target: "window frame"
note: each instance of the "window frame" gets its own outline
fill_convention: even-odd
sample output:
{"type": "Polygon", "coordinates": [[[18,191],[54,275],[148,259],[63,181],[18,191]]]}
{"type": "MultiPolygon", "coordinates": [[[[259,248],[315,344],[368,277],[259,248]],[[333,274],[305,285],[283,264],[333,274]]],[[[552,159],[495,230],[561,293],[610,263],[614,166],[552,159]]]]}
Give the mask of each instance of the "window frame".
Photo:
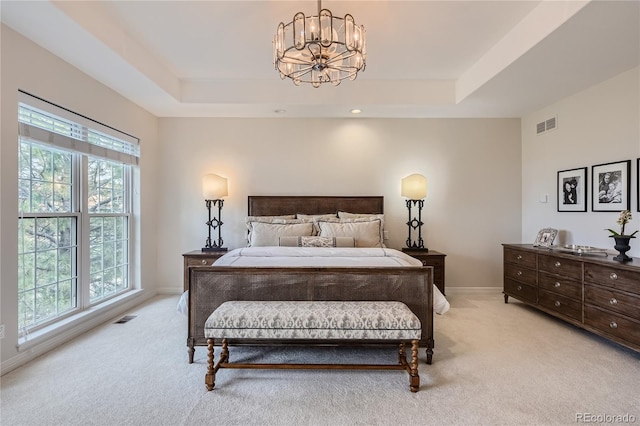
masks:
{"type": "MultiPolygon", "coordinates": [[[[30,333],[37,333],[80,314],[98,307],[135,290],[137,286],[134,280],[135,274],[136,245],[134,239],[134,194],[139,188],[139,182],[136,178],[139,158],[139,140],[128,135],[118,143],[118,136],[112,131],[105,133],[105,129],[116,130],[82,116],[82,121],[97,124],[86,129],[80,137],[85,139],[78,141],[79,149],[75,149],[76,143],[68,136],[57,137],[55,132],[48,140],[34,135],[41,135],[48,130],[31,126],[21,120],[22,106],[33,107],[27,98],[28,94],[20,93],[19,112],[19,128],[18,141],[19,147],[24,143],[34,144],[52,151],[71,153],[71,212],[25,212],[20,210],[18,219],[72,218],[72,225],[75,229],[75,256],[71,261],[76,283],[75,298],[75,306],[63,313],[43,321],[19,327],[19,345],[27,342],[30,333]],[[111,217],[124,218],[125,224],[123,231],[126,250],[125,258],[126,270],[125,275],[126,287],[91,302],[91,259],[90,226],[91,219],[97,217],[111,217]],[[102,212],[90,213],[89,208],[89,184],[88,165],[90,160],[94,158],[99,161],[115,162],[123,166],[122,181],[123,191],[122,212],[102,212]],[[116,138],[116,149],[124,149],[122,155],[115,151],[110,151],[110,138],[116,138]],[[107,138],[106,145],[100,137],[101,133],[107,138]],[[131,140],[138,142],[135,146],[131,145],[131,140]],[[100,140],[96,141],[96,133],[100,140]]],[[[45,113],[55,117],[61,117],[55,113],[60,111],[56,105],[50,104],[45,113]]],[[[35,97],[40,108],[45,101],[35,97]]],[[[18,255],[25,253],[24,248],[18,247],[18,255]]],[[[71,121],[82,128],[87,124],[71,121]]],[[[63,109],[67,116],[75,113],[63,109]]],[[[30,167],[33,167],[33,158],[29,157],[30,167]]],[[[56,283],[61,282],[56,271],[56,283]]],[[[37,283],[33,282],[33,288],[37,290],[37,283]]],[[[18,182],[25,179],[18,175],[18,182]]],[[[28,191],[32,197],[32,185],[28,191]]],[[[65,121],[69,121],[69,117],[64,117],[65,121]]],[[[18,270],[19,276],[24,271],[18,270]]],[[[18,155],[22,155],[20,148],[18,155]]],[[[34,207],[29,203],[30,209],[34,207]]]]}

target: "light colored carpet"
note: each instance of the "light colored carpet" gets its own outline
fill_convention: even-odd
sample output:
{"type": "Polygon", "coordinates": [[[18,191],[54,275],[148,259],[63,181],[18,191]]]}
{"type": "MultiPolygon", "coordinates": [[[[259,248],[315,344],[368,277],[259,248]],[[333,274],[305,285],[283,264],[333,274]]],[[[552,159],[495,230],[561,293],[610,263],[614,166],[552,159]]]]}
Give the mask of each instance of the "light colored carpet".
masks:
{"type": "MultiPolygon", "coordinates": [[[[198,347],[194,364],[187,364],[186,337],[186,318],[176,311],[177,297],[159,296],[129,313],[138,317],[125,324],[105,324],[1,378],[1,425],[340,425],[453,424],[530,425],[575,424],[578,416],[631,416],[640,424],[640,355],[554,319],[514,301],[505,304],[498,290],[494,293],[462,293],[450,295],[451,311],[435,318],[436,345],[433,365],[426,366],[424,349],[420,349],[421,392],[410,393],[406,373],[399,371],[227,370],[218,372],[215,391],[205,391],[206,349],[198,347]]],[[[359,361],[395,359],[395,350],[348,349],[272,349],[232,348],[233,359],[266,357],[309,362],[327,362],[327,355],[359,361]]]]}

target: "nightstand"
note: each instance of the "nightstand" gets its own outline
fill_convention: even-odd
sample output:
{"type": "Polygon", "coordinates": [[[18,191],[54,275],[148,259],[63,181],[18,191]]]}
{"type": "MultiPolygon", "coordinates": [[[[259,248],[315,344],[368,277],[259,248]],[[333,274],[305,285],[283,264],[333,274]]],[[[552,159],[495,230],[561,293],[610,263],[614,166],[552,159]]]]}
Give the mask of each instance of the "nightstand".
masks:
{"type": "Polygon", "coordinates": [[[433,267],[434,275],[434,283],[443,294],[445,294],[445,254],[432,250],[411,249],[407,248],[402,248],[402,252],[421,261],[424,266],[429,266],[433,267]]]}
{"type": "Polygon", "coordinates": [[[189,280],[189,267],[195,267],[210,266],[219,258],[228,252],[226,251],[208,251],[204,252],[200,250],[195,250],[183,254],[184,262],[184,280],[183,285],[184,291],[188,290],[189,280]]]}

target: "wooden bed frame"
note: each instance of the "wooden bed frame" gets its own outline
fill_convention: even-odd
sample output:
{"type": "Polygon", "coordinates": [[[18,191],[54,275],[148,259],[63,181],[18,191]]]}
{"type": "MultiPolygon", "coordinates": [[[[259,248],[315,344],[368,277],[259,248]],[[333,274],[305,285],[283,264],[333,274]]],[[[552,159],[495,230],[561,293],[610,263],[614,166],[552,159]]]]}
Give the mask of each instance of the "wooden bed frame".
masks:
{"type": "MultiPolygon", "coordinates": [[[[225,301],[240,300],[253,300],[257,301],[278,300],[397,301],[405,303],[421,321],[422,327],[421,347],[426,347],[427,363],[431,364],[434,344],[433,335],[433,271],[431,267],[378,267],[372,268],[300,267],[246,267],[208,266],[206,267],[189,267],[188,333],[187,342],[190,364],[193,360],[196,346],[208,346],[204,333],[204,324],[211,313],[225,301]]],[[[335,213],[339,210],[355,213],[383,214],[384,199],[380,196],[347,197],[333,196],[249,196],[248,201],[248,216],[280,215],[301,213],[308,214],[320,214],[335,213]]],[[[288,342],[279,340],[277,344],[318,345],[324,342],[295,340],[288,342]]],[[[247,340],[234,340],[233,344],[265,344],[264,340],[256,341],[247,340]]],[[[347,342],[343,344],[362,344],[362,341],[347,342]]],[[[370,344],[384,343],[374,341],[370,344]]]]}

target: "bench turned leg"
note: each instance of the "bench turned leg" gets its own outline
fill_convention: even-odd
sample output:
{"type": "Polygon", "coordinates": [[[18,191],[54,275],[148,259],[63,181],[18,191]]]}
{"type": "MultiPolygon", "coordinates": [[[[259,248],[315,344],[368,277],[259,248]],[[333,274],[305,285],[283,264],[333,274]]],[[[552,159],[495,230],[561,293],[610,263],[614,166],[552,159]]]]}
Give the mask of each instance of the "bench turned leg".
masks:
{"type": "Polygon", "coordinates": [[[405,343],[400,341],[398,353],[399,359],[399,363],[405,365],[406,365],[406,360],[405,343]]]}
{"type": "Polygon", "coordinates": [[[229,357],[228,342],[226,338],[222,340],[222,344],[221,357],[219,363],[225,363],[229,362],[229,357]]]}
{"type": "Polygon", "coordinates": [[[215,382],[214,357],[214,339],[210,338],[207,340],[208,348],[208,367],[207,372],[205,376],[205,383],[208,391],[214,390],[215,382]]]}
{"type": "Polygon", "coordinates": [[[420,385],[420,380],[418,372],[418,350],[419,340],[412,340],[411,352],[410,375],[410,388],[411,392],[418,392],[420,385]]]}

